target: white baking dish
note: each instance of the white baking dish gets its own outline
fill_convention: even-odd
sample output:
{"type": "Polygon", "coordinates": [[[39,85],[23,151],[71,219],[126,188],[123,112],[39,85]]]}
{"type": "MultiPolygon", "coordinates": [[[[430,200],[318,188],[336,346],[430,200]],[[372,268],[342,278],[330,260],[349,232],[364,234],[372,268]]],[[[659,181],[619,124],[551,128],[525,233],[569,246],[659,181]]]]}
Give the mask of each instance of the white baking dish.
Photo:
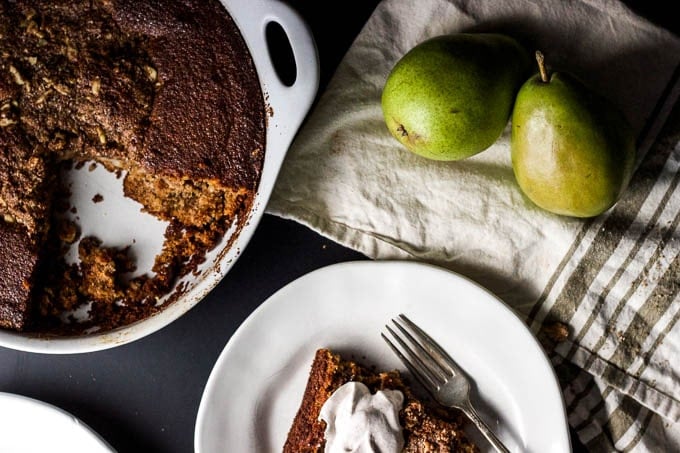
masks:
{"type": "MultiPolygon", "coordinates": [[[[234,264],[253,234],[263,214],[281,165],[290,144],[313,101],[318,88],[319,66],[317,51],[310,31],[299,15],[279,0],[221,0],[241,31],[249,48],[257,70],[266,103],[272,113],[268,115],[264,167],[252,210],[247,221],[232,246],[228,247],[226,239],[208,255],[198,274],[191,274],[181,280],[185,287],[181,296],[159,313],[130,325],[110,331],[70,337],[48,337],[0,329],[0,345],[14,349],[44,353],[75,353],[96,351],[125,344],[155,332],[178,318],[195,305],[216,286],[234,264]],[[296,79],[292,86],[286,86],[279,79],[274,68],[266,41],[266,28],[271,22],[278,23],[288,36],[296,65],[296,79]]],[[[122,181],[98,166],[93,172],[86,168],[70,173],[74,181],[72,203],[76,206],[83,237],[92,233],[102,239],[107,246],[132,246],[140,270],[150,269],[151,264],[163,241],[164,224],[151,216],[141,213],[137,204],[122,196],[122,181]],[[93,194],[104,194],[104,202],[92,203],[93,194]]]]}

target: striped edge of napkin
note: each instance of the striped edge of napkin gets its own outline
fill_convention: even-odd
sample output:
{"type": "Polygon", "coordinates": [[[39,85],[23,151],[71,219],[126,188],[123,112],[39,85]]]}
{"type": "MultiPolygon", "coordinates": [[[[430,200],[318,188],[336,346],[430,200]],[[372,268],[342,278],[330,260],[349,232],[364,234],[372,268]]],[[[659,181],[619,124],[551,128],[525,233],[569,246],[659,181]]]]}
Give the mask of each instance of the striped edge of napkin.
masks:
{"type": "Polygon", "coordinates": [[[680,247],[680,111],[679,104],[661,136],[638,168],[632,186],[613,211],[584,225],[558,268],[552,275],[542,295],[527,316],[527,322],[551,351],[551,359],[562,384],[570,424],[590,451],[672,451],[680,447],[680,403],[676,370],[680,339],[680,247]],[[554,344],[541,332],[555,319],[569,326],[568,339],[554,344]]]}

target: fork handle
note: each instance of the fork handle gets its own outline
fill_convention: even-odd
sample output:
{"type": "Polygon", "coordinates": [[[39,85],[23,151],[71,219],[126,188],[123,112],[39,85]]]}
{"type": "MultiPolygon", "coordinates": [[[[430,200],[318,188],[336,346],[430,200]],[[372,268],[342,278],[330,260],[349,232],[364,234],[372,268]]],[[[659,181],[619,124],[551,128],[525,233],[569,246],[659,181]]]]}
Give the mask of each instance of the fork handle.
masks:
{"type": "Polygon", "coordinates": [[[497,437],[489,428],[486,424],[480,417],[477,412],[471,404],[467,404],[462,407],[461,408],[467,416],[477,427],[497,451],[501,453],[509,453],[509,451],[504,445],[497,437]]]}

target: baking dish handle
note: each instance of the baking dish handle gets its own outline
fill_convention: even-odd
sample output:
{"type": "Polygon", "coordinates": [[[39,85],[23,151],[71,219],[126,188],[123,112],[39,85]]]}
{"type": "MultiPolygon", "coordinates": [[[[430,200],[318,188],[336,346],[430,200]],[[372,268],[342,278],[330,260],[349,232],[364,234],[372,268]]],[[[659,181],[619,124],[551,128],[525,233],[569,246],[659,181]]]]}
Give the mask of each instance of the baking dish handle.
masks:
{"type": "Polygon", "coordinates": [[[280,163],[287,151],[289,145],[314,101],[319,85],[319,59],[315,43],[311,31],[303,19],[292,7],[280,0],[221,0],[232,16],[243,35],[251,51],[262,86],[269,115],[268,128],[268,138],[276,137],[274,147],[271,142],[266,143],[270,159],[275,156],[280,163]],[[267,27],[273,23],[277,24],[288,39],[296,70],[295,82],[288,86],[279,78],[267,39],[267,27]]]}
{"type": "Polygon", "coordinates": [[[302,122],[313,102],[319,86],[319,59],[316,46],[310,29],[300,15],[289,6],[278,0],[268,2],[267,12],[261,25],[261,33],[266,42],[266,27],[273,22],[279,24],[288,38],[296,68],[296,77],[292,85],[288,86],[281,81],[274,68],[273,61],[270,54],[270,66],[265,70],[274,72],[264,79],[269,83],[266,95],[269,99],[269,103],[275,111],[271,112],[274,116],[280,115],[287,120],[283,123],[292,130],[284,131],[290,134],[290,141],[302,122]]]}

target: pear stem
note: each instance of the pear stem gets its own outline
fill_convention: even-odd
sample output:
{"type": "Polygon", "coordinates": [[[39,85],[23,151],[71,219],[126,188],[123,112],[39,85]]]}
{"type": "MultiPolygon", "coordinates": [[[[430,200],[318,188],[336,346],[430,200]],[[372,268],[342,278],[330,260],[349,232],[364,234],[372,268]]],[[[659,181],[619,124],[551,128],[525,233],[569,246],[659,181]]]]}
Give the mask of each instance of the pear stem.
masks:
{"type": "Polygon", "coordinates": [[[548,73],[545,64],[544,60],[544,56],[541,51],[536,51],[535,54],[536,60],[538,64],[540,74],[542,82],[547,83],[549,82],[548,73]]]}

